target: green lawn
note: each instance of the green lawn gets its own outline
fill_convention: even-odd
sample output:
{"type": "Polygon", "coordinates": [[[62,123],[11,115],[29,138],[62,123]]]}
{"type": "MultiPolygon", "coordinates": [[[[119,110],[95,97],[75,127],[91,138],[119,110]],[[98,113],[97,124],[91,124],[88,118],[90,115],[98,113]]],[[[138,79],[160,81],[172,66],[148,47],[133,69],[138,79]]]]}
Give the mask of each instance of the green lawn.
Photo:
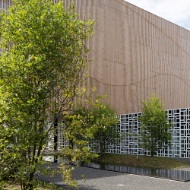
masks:
{"type": "Polygon", "coordinates": [[[7,190],[21,190],[20,186],[15,184],[12,184],[7,182],[4,186],[0,188],[1,189],[2,188],[4,190],[4,189],[7,190]]]}
{"type": "Polygon", "coordinates": [[[190,167],[190,164],[186,163],[187,162],[178,161],[175,159],[171,158],[159,157],[141,156],[128,155],[114,154],[104,154],[100,156],[97,159],[93,161],[106,164],[120,165],[129,166],[133,166],[149,168],[162,169],[170,169],[186,167],[190,167]]]}
{"type": "MultiPolygon", "coordinates": [[[[5,188],[3,189],[8,190],[21,190],[20,186],[15,184],[6,183],[5,188]]],[[[40,187],[42,188],[36,188],[33,190],[52,190],[50,188],[46,188],[40,187]]],[[[1,189],[1,188],[0,187],[0,189],[1,189]]]]}

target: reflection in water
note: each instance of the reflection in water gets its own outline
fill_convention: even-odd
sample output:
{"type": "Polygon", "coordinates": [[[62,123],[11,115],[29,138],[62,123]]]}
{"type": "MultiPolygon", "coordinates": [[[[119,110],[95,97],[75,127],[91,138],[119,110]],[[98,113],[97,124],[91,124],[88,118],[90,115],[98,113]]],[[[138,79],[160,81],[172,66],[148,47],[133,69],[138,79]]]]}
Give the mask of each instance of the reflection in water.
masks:
{"type": "Polygon", "coordinates": [[[84,163],[83,166],[87,167],[91,167],[91,168],[107,170],[112,171],[127,173],[140,175],[144,175],[161,178],[165,178],[173,180],[182,181],[187,182],[185,181],[190,181],[190,171],[179,170],[161,169],[150,169],[138,167],[125,166],[107,165],[95,163],[88,163],[90,164],[84,163]]]}

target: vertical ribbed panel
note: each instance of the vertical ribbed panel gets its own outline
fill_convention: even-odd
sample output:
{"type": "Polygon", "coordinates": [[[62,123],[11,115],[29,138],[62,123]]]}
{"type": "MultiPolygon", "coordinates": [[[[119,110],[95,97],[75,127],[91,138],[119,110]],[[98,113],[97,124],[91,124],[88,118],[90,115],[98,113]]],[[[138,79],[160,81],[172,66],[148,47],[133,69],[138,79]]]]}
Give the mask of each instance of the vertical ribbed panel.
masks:
{"type": "Polygon", "coordinates": [[[91,50],[90,55],[93,61],[90,65],[89,72],[91,83],[97,87],[97,93],[102,95],[105,94],[109,97],[107,101],[121,114],[123,113],[140,112],[141,102],[155,93],[160,97],[165,104],[166,109],[182,108],[190,106],[190,77],[189,73],[190,69],[190,32],[170,22],[156,16],[135,6],[121,0],[105,0],[99,1],[83,0],[81,5],[86,12],[92,11],[88,18],[95,19],[95,35],[91,41],[91,50]]]}
{"type": "MultiPolygon", "coordinates": [[[[89,56],[92,61],[89,67],[89,84],[96,86],[98,95],[108,95],[107,103],[117,110],[118,114],[140,112],[141,102],[154,93],[158,95],[165,104],[165,109],[185,108],[190,106],[190,31],[189,31],[126,2],[122,0],[74,0],[80,18],[84,17],[95,20],[94,30],[95,34],[93,38],[87,42],[90,51],[89,56]]],[[[6,8],[11,2],[7,0],[0,1],[0,6],[6,8]]],[[[65,7],[68,7],[72,0],[63,0],[65,7]]],[[[55,0],[55,4],[59,1],[55,0]]]]}
{"type": "Polygon", "coordinates": [[[12,3],[12,1],[10,0],[0,0],[0,8],[2,9],[6,9],[4,10],[8,9],[8,8],[12,3]]]}

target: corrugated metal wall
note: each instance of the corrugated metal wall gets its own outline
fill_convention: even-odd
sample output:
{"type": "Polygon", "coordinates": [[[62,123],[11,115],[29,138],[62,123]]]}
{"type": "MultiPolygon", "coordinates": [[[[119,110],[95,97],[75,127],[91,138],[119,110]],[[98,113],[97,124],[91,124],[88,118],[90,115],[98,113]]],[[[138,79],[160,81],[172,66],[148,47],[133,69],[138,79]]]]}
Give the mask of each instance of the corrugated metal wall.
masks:
{"type": "Polygon", "coordinates": [[[154,93],[160,97],[165,104],[165,109],[185,108],[190,106],[190,31],[176,25],[159,17],[121,0],[75,0],[77,8],[81,15],[85,12],[88,18],[95,19],[95,34],[93,38],[90,42],[90,55],[92,62],[89,69],[90,83],[97,87],[97,94],[105,94],[109,97],[107,101],[111,106],[115,108],[119,114],[137,112],[141,111],[141,102],[154,93]]]}
{"type": "MultiPolygon", "coordinates": [[[[190,31],[189,31],[126,2],[122,0],[74,0],[78,13],[82,18],[85,13],[86,18],[90,18],[95,20],[95,34],[93,38],[87,42],[90,50],[89,56],[92,61],[89,68],[89,83],[97,87],[97,94],[102,95],[108,95],[107,103],[117,110],[118,114],[124,114],[137,112],[141,111],[141,102],[154,93],[160,97],[165,104],[165,109],[185,108],[190,106],[190,31]]],[[[0,5],[6,6],[8,0],[3,0],[0,5]]],[[[65,0],[65,6],[68,6],[72,0],[65,0]]]]}

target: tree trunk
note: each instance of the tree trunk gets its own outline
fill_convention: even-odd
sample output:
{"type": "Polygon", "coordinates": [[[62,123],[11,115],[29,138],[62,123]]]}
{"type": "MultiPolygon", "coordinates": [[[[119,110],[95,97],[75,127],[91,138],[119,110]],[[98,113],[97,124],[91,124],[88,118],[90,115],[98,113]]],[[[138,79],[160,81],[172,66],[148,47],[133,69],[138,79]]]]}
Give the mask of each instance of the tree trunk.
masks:
{"type": "Polygon", "coordinates": [[[153,157],[155,153],[154,143],[152,141],[151,147],[151,151],[150,149],[151,155],[151,157],[153,157]]]}
{"type": "Polygon", "coordinates": [[[23,182],[21,185],[21,190],[33,190],[34,188],[32,183],[30,182],[23,182]]]}

